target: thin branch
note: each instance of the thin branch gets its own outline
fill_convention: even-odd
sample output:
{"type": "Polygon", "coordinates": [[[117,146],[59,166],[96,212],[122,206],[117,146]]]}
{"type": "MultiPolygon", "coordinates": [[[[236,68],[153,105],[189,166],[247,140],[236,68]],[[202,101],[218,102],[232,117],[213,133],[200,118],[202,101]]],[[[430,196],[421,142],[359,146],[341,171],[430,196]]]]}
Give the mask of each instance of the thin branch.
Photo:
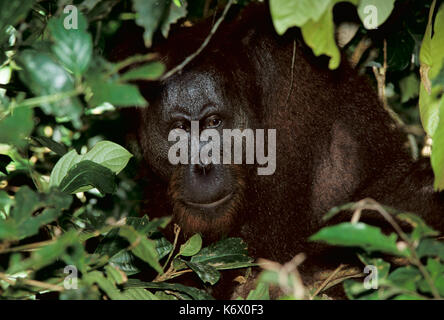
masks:
{"type": "Polygon", "coordinates": [[[62,286],[52,284],[30,279],[20,278],[13,280],[5,274],[4,273],[0,273],[0,279],[1,279],[7,282],[11,285],[15,285],[18,281],[28,285],[54,291],[58,291],[60,292],[65,290],[62,286]]]}
{"type": "Polygon", "coordinates": [[[164,75],[161,78],[162,82],[163,81],[180,71],[189,63],[201,53],[206,47],[222,22],[224,20],[227,13],[232,4],[233,4],[234,0],[229,0],[221,16],[216,22],[212,28],[209,34],[201,45],[195,52],[190,55],[181,63],[169,71],[164,75]]]}
{"type": "Polygon", "coordinates": [[[295,57],[296,53],[296,40],[294,40],[293,43],[293,49],[291,67],[291,79],[289,92],[288,92],[285,104],[288,104],[289,99],[293,90],[294,76],[295,57]]]}
{"type": "Polygon", "coordinates": [[[165,270],[165,269],[173,254],[177,245],[178,237],[180,233],[181,228],[176,224],[174,226],[174,232],[175,236],[173,244],[173,247],[162,269],[165,270]]]}
{"type": "Polygon", "coordinates": [[[372,43],[370,39],[365,36],[365,37],[362,38],[356,47],[356,49],[354,51],[350,60],[351,65],[355,68],[358,64],[366,50],[370,47],[372,43]]]}
{"type": "MultiPolygon", "coordinates": [[[[384,108],[395,122],[398,128],[404,129],[405,125],[403,121],[395,111],[391,109],[388,103],[385,92],[386,76],[388,67],[387,60],[387,42],[384,38],[384,45],[383,49],[384,59],[382,68],[378,68],[375,66],[373,66],[373,72],[377,81],[378,90],[378,94],[379,98],[382,103],[384,108]]],[[[411,147],[412,156],[415,160],[417,158],[418,150],[413,134],[407,133],[409,143],[411,147]]]]}
{"type": "Polygon", "coordinates": [[[344,264],[340,264],[329,276],[316,290],[312,296],[311,295],[310,300],[312,300],[320,293],[339,272],[345,266],[344,264]]]}

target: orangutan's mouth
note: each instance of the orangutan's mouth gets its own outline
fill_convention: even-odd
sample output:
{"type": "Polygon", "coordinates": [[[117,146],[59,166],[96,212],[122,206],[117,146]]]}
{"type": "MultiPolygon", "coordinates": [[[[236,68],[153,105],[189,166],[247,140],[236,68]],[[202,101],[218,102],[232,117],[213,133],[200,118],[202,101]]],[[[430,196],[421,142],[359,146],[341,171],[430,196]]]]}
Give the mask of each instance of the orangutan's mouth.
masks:
{"type": "Polygon", "coordinates": [[[189,206],[201,208],[206,209],[215,208],[221,205],[229,200],[232,196],[232,192],[220,199],[210,203],[198,203],[186,201],[184,201],[185,204],[189,206]]]}

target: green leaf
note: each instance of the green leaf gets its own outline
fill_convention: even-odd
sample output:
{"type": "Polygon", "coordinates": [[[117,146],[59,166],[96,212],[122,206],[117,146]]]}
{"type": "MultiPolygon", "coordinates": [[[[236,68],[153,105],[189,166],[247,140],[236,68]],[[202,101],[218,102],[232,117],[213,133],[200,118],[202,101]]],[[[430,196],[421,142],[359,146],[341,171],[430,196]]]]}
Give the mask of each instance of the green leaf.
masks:
{"type": "Polygon", "coordinates": [[[133,7],[137,14],[136,23],[145,29],[144,35],[145,45],[148,47],[150,47],[152,43],[152,39],[154,32],[158,29],[161,24],[162,20],[166,13],[171,3],[171,0],[133,0],[133,7]]]}
{"type": "Polygon", "coordinates": [[[6,167],[12,162],[12,158],[7,155],[1,154],[0,155],[0,172],[4,173],[6,176],[8,173],[6,167]]]}
{"type": "Polygon", "coordinates": [[[87,160],[92,161],[109,169],[114,173],[117,174],[125,167],[132,156],[126,149],[115,143],[108,141],[100,141],[90,151],[83,155],[78,155],[76,151],[72,150],[63,156],[56,164],[51,172],[50,181],[50,186],[59,186],[62,180],[67,174],[70,169],[76,164],[82,161],[87,160]]]}
{"type": "Polygon", "coordinates": [[[109,264],[105,266],[105,269],[107,277],[112,280],[115,284],[122,284],[126,282],[126,280],[124,276],[124,274],[122,274],[118,267],[109,264]]]}
{"type": "Polygon", "coordinates": [[[381,258],[377,257],[373,257],[369,255],[365,254],[358,254],[358,257],[364,265],[368,266],[369,265],[375,266],[377,269],[378,279],[383,279],[387,277],[389,273],[391,267],[390,263],[385,261],[381,258]]]}
{"type": "Polygon", "coordinates": [[[143,97],[140,93],[137,86],[129,84],[125,84],[109,82],[99,78],[89,82],[93,93],[90,103],[93,107],[100,105],[107,102],[115,106],[124,107],[130,107],[135,106],[144,107],[148,105],[147,101],[143,97]]]}
{"type": "Polygon", "coordinates": [[[444,66],[444,5],[441,5],[436,14],[434,22],[434,1],[429,14],[429,19],[427,27],[422,43],[420,52],[421,72],[421,80],[419,105],[420,109],[421,121],[426,132],[433,138],[435,149],[432,149],[432,164],[435,175],[435,189],[441,189],[444,187],[442,165],[440,162],[442,159],[442,154],[436,146],[438,145],[436,141],[442,142],[442,133],[441,124],[443,116],[442,112],[444,101],[441,96],[443,88],[439,81],[437,85],[433,80],[439,76],[441,70],[444,66]],[[441,128],[437,138],[435,140],[435,135],[438,128],[441,128]]]}
{"type": "Polygon", "coordinates": [[[318,21],[309,20],[308,22],[303,25],[301,29],[304,40],[308,46],[312,48],[314,54],[318,56],[323,54],[331,57],[329,64],[329,69],[336,69],[340,63],[340,53],[335,40],[332,6],[325,11],[318,21]]]}
{"type": "Polygon", "coordinates": [[[121,270],[127,274],[128,276],[136,274],[140,272],[141,271],[136,265],[136,259],[134,255],[132,253],[125,250],[121,250],[116,254],[113,255],[109,260],[110,263],[116,266],[121,270]]]}
{"type": "Polygon", "coordinates": [[[60,216],[62,210],[67,209],[70,205],[73,198],[58,192],[53,192],[50,194],[39,195],[26,186],[22,186],[15,196],[15,205],[6,220],[0,218],[0,239],[19,240],[38,233],[40,227],[53,221],[60,216]],[[45,209],[41,213],[34,215],[33,214],[41,209],[45,209]]]}
{"type": "Polygon", "coordinates": [[[216,269],[209,265],[201,263],[195,263],[187,261],[186,260],[186,265],[192,269],[199,277],[204,283],[208,283],[212,285],[213,285],[219,281],[220,277],[220,272],[216,270],[216,269]]]}
{"type": "Polygon", "coordinates": [[[386,253],[402,256],[407,256],[407,251],[399,251],[396,244],[397,235],[392,233],[390,236],[383,235],[380,229],[360,222],[358,223],[341,223],[337,225],[323,228],[314,235],[310,237],[310,241],[323,241],[332,245],[336,245],[362,248],[368,252],[380,251],[386,253]]]}
{"type": "Polygon", "coordinates": [[[113,193],[115,189],[115,174],[109,169],[101,165],[89,160],[83,160],[72,167],[68,172],[59,185],[60,190],[65,193],[75,193],[88,190],[92,188],[97,188],[102,194],[113,193]]]}
{"type": "Polygon", "coordinates": [[[122,292],[122,296],[124,300],[160,300],[158,297],[147,290],[140,288],[129,288],[131,289],[127,289],[122,292]]]}
{"type": "Polygon", "coordinates": [[[274,26],[278,34],[283,35],[287,29],[296,26],[301,27],[311,19],[316,23],[321,17],[327,10],[331,2],[330,0],[301,0],[297,1],[279,0],[270,0],[270,10],[274,26]]]}
{"type": "Polygon", "coordinates": [[[442,105],[442,101],[439,98],[441,91],[441,87],[432,87],[430,96],[427,92],[423,85],[420,85],[420,92],[419,101],[421,121],[425,131],[432,137],[434,136],[440,122],[440,105],[442,105]]]}
{"type": "Polygon", "coordinates": [[[430,18],[427,28],[422,44],[420,52],[420,59],[421,63],[428,65],[430,69],[428,73],[429,78],[432,80],[437,77],[440,72],[441,68],[444,67],[444,5],[441,5],[436,14],[433,26],[433,35],[432,32],[432,21],[430,18]]]}
{"type": "Polygon", "coordinates": [[[196,254],[201,250],[202,244],[202,239],[200,235],[198,234],[194,234],[191,238],[187,240],[185,244],[181,245],[179,253],[179,255],[186,256],[192,256],[196,254]]]}
{"type": "Polygon", "coordinates": [[[410,100],[411,99],[416,98],[419,94],[419,89],[420,83],[417,77],[414,73],[411,73],[410,75],[404,78],[399,82],[401,93],[401,102],[404,103],[410,100]]]}
{"type": "Polygon", "coordinates": [[[211,245],[200,250],[200,252],[191,258],[191,262],[207,264],[219,270],[241,268],[255,265],[251,263],[253,259],[248,256],[247,246],[243,240],[239,238],[227,238],[211,245]]]}
{"type": "Polygon", "coordinates": [[[48,148],[52,151],[56,153],[57,155],[62,156],[66,154],[67,150],[66,146],[51,139],[46,137],[31,137],[41,145],[48,148]]]}
{"type": "Polygon", "coordinates": [[[163,273],[162,268],[159,263],[159,257],[156,248],[156,242],[152,240],[148,239],[143,235],[137,232],[134,228],[130,227],[121,227],[119,231],[119,235],[123,237],[129,241],[131,250],[135,255],[141,259],[146,262],[155,269],[158,273],[163,273]]]}
{"type": "MultiPolygon", "coordinates": [[[[110,257],[109,261],[118,266],[123,271],[130,275],[140,272],[139,268],[136,264],[136,259],[132,253],[127,251],[128,241],[119,236],[119,229],[116,228],[109,231],[98,245],[94,253],[100,255],[106,255],[110,257]]],[[[149,221],[147,215],[141,218],[135,217],[127,217],[126,224],[134,228],[138,233],[149,237],[157,230],[166,226],[170,219],[169,217],[164,217],[160,219],[156,219],[149,221]]],[[[172,250],[172,244],[162,237],[159,239],[155,240],[159,261],[172,250]]]]}
{"type": "Polygon", "coordinates": [[[55,18],[50,19],[48,23],[48,27],[54,40],[54,43],[52,47],[53,52],[62,64],[70,71],[77,75],[81,75],[88,67],[91,60],[93,44],[91,35],[86,31],[87,23],[83,15],[79,11],[78,18],[78,29],[69,29],[65,28],[64,23],[65,17],[55,18]]]}
{"type": "Polygon", "coordinates": [[[164,73],[165,69],[165,65],[159,62],[152,62],[136,68],[130,70],[122,75],[120,79],[121,81],[142,80],[155,80],[159,78],[164,73]]]}
{"type": "Polygon", "coordinates": [[[84,155],[82,156],[82,160],[89,160],[99,164],[109,169],[116,174],[120,173],[126,166],[129,160],[133,155],[121,146],[115,143],[108,141],[101,141],[96,143],[92,149],[84,155]]]}
{"type": "Polygon", "coordinates": [[[180,19],[186,16],[187,12],[187,7],[188,3],[186,1],[182,4],[180,4],[179,0],[173,0],[173,3],[171,3],[168,13],[167,17],[162,21],[160,28],[163,36],[166,38],[168,37],[170,26],[175,23],[180,19]]]}
{"type": "Polygon", "coordinates": [[[83,111],[83,107],[78,98],[74,96],[75,92],[74,80],[69,73],[46,53],[33,50],[24,50],[19,56],[17,60],[23,69],[19,74],[21,79],[31,90],[37,96],[43,96],[55,94],[60,94],[61,98],[56,102],[52,102],[44,99],[40,105],[43,110],[46,114],[53,115],[57,117],[69,117],[75,126],[80,127],[80,117],[83,111]]]}
{"type": "Polygon", "coordinates": [[[388,280],[394,284],[398,287],[414,292],[416,289],[416,284],[422,277],[420,271],[416,268],[412,266],[408,266],[402,267],[396,269],[388,276],[388,280]]]}
{"type": "Polygon", "coordinates": [[[433,141],[431,158],[431,162],[435,178],[434,183],[434,189],[440,191],[444,190],[444,96],[442,96],[439,103],[439,124],[433,136],[433,141]]]}
{"type": "Polygon", "coordinates": [[[395,215],[397,218],[408,223],[414,228],[411,236],[412,240],[418,240],[422,238],[431,236],[435,236],[439,235],[439,232],[429,227],[421,218],[414,214],[408,213],[403,213],[395,215]]]}
{"type": "Polygon", "coordinates": [[[439,257],[443,262],[444,260],[444,244],[434,239],[426,238],[428,239],[423,239],[419,244],[416,250],[417,254],[419,258],[426,257],[439,257]]]}
{"type": "Polygon", "coordinates": [[[196,288],[192,287],[185,286],[181,284],[174,284],[163,282],[144,282],[134,279],[129,279],[127,284],[124,285],[124,288],[144,288],[162,290],[166,290],[182,292],[188,295],[192,298],[196,300],[214,300],[214,298],[210,295],[204,291],[196,288]]]}
{"type": "Polygon", "coordinates": [[[33,110],[29,108],[22,107],[12,110],[11,114],[0,120],[0,143],[8,144],[19,147],[24,147],[27,143],[25,139],[27,137],[31,134],[34,126],[33,115],[33,110]]]}
{"type": "Polygon", "coordinates": [[[173,248],[173,246],[165,237],[161,237],[161,238],[155,240],[156,242],[156,249],[159,256],[159,260],[166,256],[170,253],[173,248]]]}
{"type": "Polygon", "coordinates": [[[385,22],[390,15],[393,10],[395,0],[360,0],[358,8],[358,14],[365,27],[368,29],[375,29],[385,22]]]}
{"type": "Polygon", "coordinates": [[[102,272],[97,271],[93,271],[84,275],[83,278],[90,285],[97,283],[101,289],[105,292],[110,299],[115,300],[125,300],[125,298],[120,292],[117,288],[115,284],[110,278],[106,278],[103,274],[102,272]]]}
{"type": "Polygon", "coordinates": [[[254,290],[250,291],[248,295],[246,300],[270,300],[269,291],[269,286],[267,283],[259,282],[254,290]]]}

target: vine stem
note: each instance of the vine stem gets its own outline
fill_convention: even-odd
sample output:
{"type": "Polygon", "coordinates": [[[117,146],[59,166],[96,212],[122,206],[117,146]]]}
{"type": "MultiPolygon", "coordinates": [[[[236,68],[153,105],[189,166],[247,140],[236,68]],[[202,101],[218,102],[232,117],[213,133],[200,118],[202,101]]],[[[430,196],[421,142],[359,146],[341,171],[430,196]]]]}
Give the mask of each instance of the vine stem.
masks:
{"type": "Polygon", "coordinates": [[[201,45],[195,52],[190,55],[181,63],[169,71],[161,77],[162,82],[163,81],[180,71],[203,51],[210,41],[213,36],[216,32],[223,20],[224,20],[227,13],[232,4],[233,4],[234,0],[229,0],[221,16],[216,22],[213,26],[209,34],[201,45]]]}

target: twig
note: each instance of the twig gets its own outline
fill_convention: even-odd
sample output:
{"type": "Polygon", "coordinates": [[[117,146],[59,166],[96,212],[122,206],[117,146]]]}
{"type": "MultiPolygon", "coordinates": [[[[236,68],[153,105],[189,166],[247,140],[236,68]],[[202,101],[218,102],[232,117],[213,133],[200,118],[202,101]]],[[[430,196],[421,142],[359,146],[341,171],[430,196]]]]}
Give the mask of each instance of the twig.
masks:
{"type": "Polygon", "coordinates": [[[291,79],[289,92],[288,92],[285,104],[288,104],[289,99],[291,94],[293,90],[294,76],[295,56],[296,52],[296,40],[294,40],[293,43],[293,50],[291,66],[291,79]]]}
{"type": "Polygon", "coordinates": [[[50,244],[54,242],[54,240],[48,240],[46,241],[38,242],[24,245],[11,248],[4,249],[0,249],[0,254],[9,253],[9,252],[26,251],[31,250],[45,246],[50,244]]]}
{"type": "Polygon", "coordinates": [[[174,232],[175,236],[173,244],[173,247],[162,269],[165,270],[165,269],[173,254],[175,250],[180,232],[181,228],[176,224],[174,224],[174,232]]]}
{"type": "MultiPolygon", "coordinates": [[[[403,129],[405,126],[405,124],[396,112],[392,110],[388,104],[387,99],[385,94],[385,90],[386,76],[388,67],[387,62],[387,42],[384,38],[384,45],[383,49],[384,59],[382,68],[378,68],[374,65],[372,69],[374,74],[377,81],[378,90],[378,94],[379,98],[382,103],[384,108],[395,122],[398,128],[403,129]]],[[[418,154],[416,142],[413,135],[408,133],[407,135],[409,143],[411,147],[412,155],[413,158],[416,159],[418,154]]]]}
{"type": "MultiPolygon", "coordinates": [[[[382,68],[379,68],[375,66],[372,67],[373,71],[374,74],[377,81],[378,91],[378,95],[380,100],[383,104],[383,105],[386,110],[389,110],[385,94],[385,84],[386,80],[387,64],[387,43],[385,39],[384,41],[384,49],[383,47],[384,60],[382,68]]],[[[397,118],[395,120],[398,122],[397,118]]]]}
{"type": "Polygon", "coordinates": [[[337,273],[345,266],[344,264],[340,264],[329,276],[318,288],[310,298],[310,300],[312,300],[325,288],[337,273]]]}
{"type": "Polygon", "coordinates": [[[19,281],[31,286],[37,287],[54,291],[58,291],[60,292],[65,290],[62,286],[56,285],[51,284],[35,280],[20,278],[14,280],[16,281],[9,279],[12,278],[3,273],[0,273],[0,279],[1,279],[7,282],[12,285],[14,285],[19,281]]]}
{"type": "Polygon", "coordinates": [[[353,68],[355,68],[361,59],[364,53],[371,45],[371,40],[365,36],[361,39],[353,53],[351,59],[350,57],[350,62],[353,68]]]}
{"type": "Polygon", "coordinates": [[[210,41],[212,37],[216,32],[219,26],[225,18],[226,15],[234,0],[229,0],[221,16],[216,22],[213,26],[209,34],[201,45],[195,52],[190,55],[181,63],[169,71],[161,77],[162,82],[163,81],[180,71],[189,63],[203,51],[210,41]]]}

